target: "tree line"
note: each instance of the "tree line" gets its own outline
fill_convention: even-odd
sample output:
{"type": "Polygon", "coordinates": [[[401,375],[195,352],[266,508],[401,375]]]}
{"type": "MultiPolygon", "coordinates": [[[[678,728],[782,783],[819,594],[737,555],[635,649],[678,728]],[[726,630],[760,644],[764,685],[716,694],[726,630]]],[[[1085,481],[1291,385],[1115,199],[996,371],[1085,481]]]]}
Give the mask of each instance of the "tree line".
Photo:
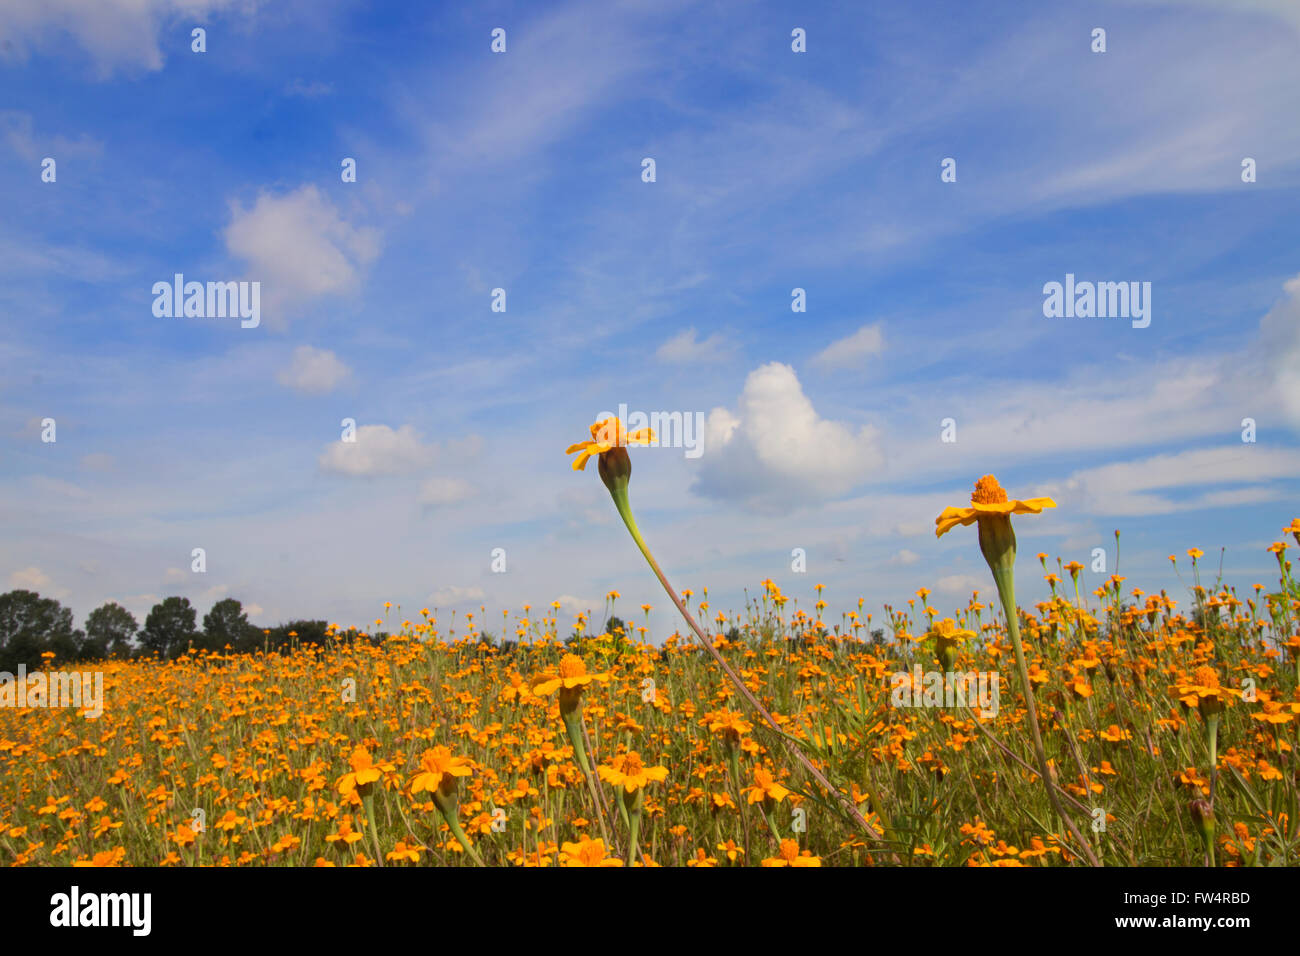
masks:
{"type": "Polygon", "coordinates": [[[149,657],[176,658],[192,649],[243,653],[286,648],[298,644],[316,644],[363,639],[379,642],[387,635],[364,636],[354,629],[330,632],[326,620],[298,620],[265,629],[250,622],[241,602],[231,597],[216,602],[198,625],[196,610],[186,597],[167,597],[153,606],[141,626],[129,611],[115,602],[108,602],[89,613],[82,628],[74,628],[73,612],[58,601],[21,588],[0,595],[0,672],[15,673],[20,663],[30,671],[43,664],[50,653],[55,664],[149,657]]]}

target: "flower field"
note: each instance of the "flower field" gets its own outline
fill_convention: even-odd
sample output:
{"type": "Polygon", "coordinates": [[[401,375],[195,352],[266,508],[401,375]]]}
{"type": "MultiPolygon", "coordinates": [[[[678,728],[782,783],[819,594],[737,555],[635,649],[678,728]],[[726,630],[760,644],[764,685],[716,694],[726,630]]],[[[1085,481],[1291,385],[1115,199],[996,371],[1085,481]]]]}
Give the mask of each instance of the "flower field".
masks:
{"type": "MultiPolygon", "coordinates": [[[[961,609],[935,610],[926,589],[875,616],[850,595],[845,613],[831,614],[829,593],[807,611],[795,608],[772,580],[748,606],[728,615],[686,590],[682,606],[705,622],[715,660],[689,631],[651,646],[631,624],[609,631],[582,616],[574,625],[531,607],[500,614],[509,642],[484,637],[482,615],[460,633],[444,632],[434,613],[387,611],[393,636],[251,655],[188,653],[175,660],[106,661],[103,715],[93,721],[68,708],[0,708],[0,859],[9,865],[424,866],[839,866],[1294,865],[1300,862],[1296,738],[1300,718],[1300,625],[1284,540],[1273,546],[1282,580],[1241,595],[1201,584],[1198,550],[1176,561],[1196,582],[1187,595],[1147,594],[1117,574],[1091,592],[1081,589],[1081,566],[1042,556],[1019,564],[1046,575],[1053,597],[1014,614],[1015,647],[997,603],[977,592],[961,609]],[[951,703],[932,673],[991,675],[994,699],[951,703]]],[[[974,501],[968,515],[945,513],[948,526],[1033,511],[974,501]]],[[[617,593],[609,594],[605,621],[617,614],[617,593]]]]}

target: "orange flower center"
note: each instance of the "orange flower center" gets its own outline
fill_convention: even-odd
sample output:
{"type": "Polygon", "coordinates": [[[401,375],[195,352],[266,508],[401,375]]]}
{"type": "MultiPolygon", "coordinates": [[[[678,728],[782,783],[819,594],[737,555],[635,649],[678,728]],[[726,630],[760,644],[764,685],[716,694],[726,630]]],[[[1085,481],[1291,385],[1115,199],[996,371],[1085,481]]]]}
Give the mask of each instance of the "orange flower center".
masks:
{"type": "Polygon", "coordinates": [[[978,480],[971,498],[972,504],[998,504],[1007,502],[1007,494],[993,475],[986,475],[978,480]]]}
{"type": "Polygon", "coordinates": [[[585,663],[579,656],[571,654],[566,654],[562,659],[559,666],[559,670],[561,677],[568,678],[584,676],[586,673],[585,663]]]}
{"type": "Polygon", "coordinates": [[[1207,666],[1203,666],[1196,669],[1194,673],[1194,679],[1197,686],[1212,688],[1216,688],[1220,686],[1219,677],[1217,672],[1214,668],[1207,666]]]}
{"type": "Polygon", "coordinates": [[[622,771],[626,776],[633,777],[639,776],[644,771],[644,765],[638,753],[634,752],[630,752],[625,755],[622,771]]]}

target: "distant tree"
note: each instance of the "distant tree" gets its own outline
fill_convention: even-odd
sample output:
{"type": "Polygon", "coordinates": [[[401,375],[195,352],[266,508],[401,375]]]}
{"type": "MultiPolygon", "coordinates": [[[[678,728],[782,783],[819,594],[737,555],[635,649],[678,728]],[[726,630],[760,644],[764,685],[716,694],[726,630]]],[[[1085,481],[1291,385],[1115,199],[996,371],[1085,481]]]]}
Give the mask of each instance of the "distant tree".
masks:
{"type": "Polygon", "coordinates": [[[141,646],[144,651],[158,654],[164,657],[176,657],[185,652],[189,644],[199,636],[196,627],[196,612],[187,598],[172,596],[155,605],[148,614],[141,636],[141,646]]]}
{"type": "Polygon", "coordinates": [[[324,645],[327,641],[328,622],[323,620],[316,621],[308,620],[297,620],[272,628],[265,641],[270,650],[287,650],[291,647],[305,644],[324,645]]]}
{"type": "Polygon", "coordinates": [[[228,645],[233,649],[246,649],[259,643],[262,636],[261,630],[250,623],[240,601],[233,598],[225,598],[214,604],[203,620],[203,634],[198,646],[208,650],[220,651],[228,645]]]}
{"type": "Polygon", "coordinates": [[[611,616],[605,624],[604,632],[616,636],[631,637],[627,623],[617,616],[611,616]]]}
{"type": "Polygon", "coordinates": [[[131,644],[139,630],[138,623],[132,614],[119,604],[110,601],[92,611],[87,617],[85,623],[85,640],[82,646],[81,658],[88,660],[99,660],[109,657],[125,657],[130,654],[131,644]]]}
{"type": "Polygon", "coordinates": [[[75,659],[82,634],[73,628],[72,613],[53,598],[43,598],[36,592],[19,589],[0,595],[0,669],[12,673],[20,663],[33,670],[42,663],[42,653],[53,650],[58,660],[75,659]]]}

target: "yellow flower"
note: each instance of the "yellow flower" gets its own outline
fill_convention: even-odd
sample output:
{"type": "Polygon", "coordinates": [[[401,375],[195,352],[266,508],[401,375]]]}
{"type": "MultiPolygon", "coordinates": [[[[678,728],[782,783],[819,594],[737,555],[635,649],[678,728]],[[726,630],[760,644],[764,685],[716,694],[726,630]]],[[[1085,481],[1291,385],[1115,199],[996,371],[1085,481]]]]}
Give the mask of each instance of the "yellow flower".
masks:
{"type": "Polygon", "coordinates": [[[652,429],[644,427],[628,434],[623,424],[616,416],[593,423],[590,427],[592,440],[576,443],[568,447],[565,453],[570,454],[576,451],[581,452],[572,464],[573,470],[584,470],[588,459],[594,455],[603,455],[615,448],[627,446],[631,444],[650,445],[656,440],[652,429]]]}
{"type": "Polygon", "coordinates": [[[791,792],[776,782],[772,773],[759,765],[754,771],[754,784],[746,790],[748,794],[747,803],[752,804],[769,799],[779,804],[791,792]]]}
{"type": "Polygon", "coordinates": [[[952,670],[956,660],[956,650],[961,641],[975,638],[975,633],[968,630],[960,629],[952,619],[945,618],[934,625],[927,635],[927,639],[933,639],[935,643],[935,651],[940,663],[946,671],[952,670]]]}
{"type": "Polygon", "coordinates": [[[368,749],[358,744],[348,760],[352,771],[339,779],[337,787],[340,794],[346,795],[358,788],[371,784],[380,779],[385,771],[391,772],[395,768],[390,764],[375,765],[368,749]]]}
{"type": "Polygon", "coordinates": [[[603,840],[599,839],[593,840],[584,835],[578,843],[566,842],[562,844],[563,865],[567,867],[623,867],[623,860],[608,856],[603,840]]]}
{"type": "Polygon", "coordinates": [[[448,747],[440,745],[425,751],[421,759],[421,771],[411,780],[411,792],[415,794],[427,791],[435,791],[441,787],[448,789],[454,786],[456,777],[468,776],[472,774],[469,760],[462,757],[453,757],[448,747]]]}
{"type": "Polygon", "coordinates": [[[705,715],[705,719],[709,721],[708,729],[712,733],[721,733],[727,740],[736,741],[752,730],[752,726],[741,714],[725,708],[705,715]]]}
{"type": "Polygon", "coordinates": [[[1005,516],[1013,514],[1038,514],[1045,508],[1057,506],[1051,498],[1041,497],[1021,500],[1017,499],[1009,500],[1005,491],[993,475],[986,475],[977,482],[971,498],[971,506],[964,508],[948,507],[936,519],[936,536],[940,537],[957,525],[967,526],[986,516],[1005,516]]]}
{"type": "Polygon", "coordinates": [[[645,767],[639,754],[634,751],[612,757],[610,766],[602,765],[598,767],[598,773],[601,779],[616,787],[622,786],[628,794],[647,786],[649,782],[662,782],[668,774],[667,767],[645,767]]]}
{"type": "Polygon", "coordinates": [[[1219,675],[1213,667],[1201,666],[1196,669],[1190,679],[1186,679],[1176,687],[1176,692],[1184,704],[1198,707],[1204,717],[1222,711],[1226,697],[1241,695],[1239,691],[1221,687],[1219,675]]]}
{"type": "Polygon", "coordinates": [[[764,867],[821,867],[821,859],[811,855],[810,851],[806,851],[801,855],[797,842],[792,839],[784,839],[781,844],[778,856],[771,858],[764,859],[761,864],[764,867]]]}
{"type": "Polygon", "coordinates": [[[575,654],[566,654],[561,660],[559,667],[559,676],[542,677],[533,689],[538,696],[545,696],[553,693],[562,687],[567,690],[584,687],[593,681],[607,682],[611,679],[609,673],[595,674],[588,674],[583,659],[575,654]]]}

